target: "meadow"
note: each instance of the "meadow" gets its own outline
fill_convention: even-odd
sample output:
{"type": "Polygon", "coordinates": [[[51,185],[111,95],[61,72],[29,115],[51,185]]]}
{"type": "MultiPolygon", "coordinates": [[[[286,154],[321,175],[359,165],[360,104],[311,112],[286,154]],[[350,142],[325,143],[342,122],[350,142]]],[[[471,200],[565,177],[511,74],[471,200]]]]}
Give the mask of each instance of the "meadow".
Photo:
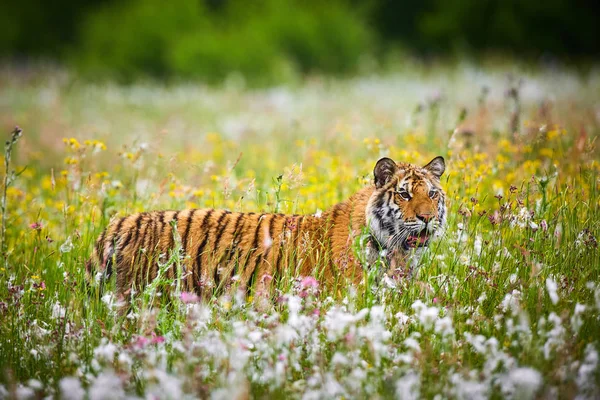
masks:
{"type": "MultiPolygon", "coordinates": [[[[9,170],[16,171],[6,191],[6,232],[0,276],[0,398],[116,399],[121,398],[285,398],[512,399],[561,398],[593,399],[600,397],[600,146],[600,70],[590,70],[584,77],[563,69],[534,71],[509,65],[482,70],[466,64],[453,67],[409,67],[398,73],[341,80],[314,77],[299,85],[249,90],[235,75],[219,88],[187,83],[165,85],[149,82],[127,86],[84,83],[65,71],[0,70],[0,128],[5,139],[17,124],[24,132],[13,146],[9,170]],[[102,293],[85,289],[84,266],[95,240],[111,218],[143,210],[212,207],[234,210],[315,214],[332,206],[371,182],[373,166],[380,157],[423,164],[441,154],[448,164],[441,182],[447,194],[449,221],[442,235],[429,246],[412,278],[386,279],[379,285],[330,293],[312,277],[290,277],[279,281],[269,310],[258,310],[247,297],[224,295],[201,303],[193,294],[176,292],[168,307],[156,306],[157,285],[177,285],[163,277],[145,290],[128,315],[120,319],[112,283],[102,293]]],[[[176,268],[176,257],[164,268],[176,268]]]]}

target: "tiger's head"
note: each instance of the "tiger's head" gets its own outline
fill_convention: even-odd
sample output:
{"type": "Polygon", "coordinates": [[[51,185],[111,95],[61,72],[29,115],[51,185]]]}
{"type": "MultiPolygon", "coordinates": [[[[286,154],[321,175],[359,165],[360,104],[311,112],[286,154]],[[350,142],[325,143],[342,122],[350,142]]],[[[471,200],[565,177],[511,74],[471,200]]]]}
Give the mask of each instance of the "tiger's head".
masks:
{"type": "Polygon", "coordinates": [[[427,246],[431,238],[445,224],[446,216],[445,194],[440,185],[440,178],[445,170],[445,163],[443,158],[438,156],[423,167],[405,163],[397,163],[389,158],[383,158],[378,161],[374,169],[375,190],[369,200],[367,207],[367,218],[370,231],[381,247],[391,250],[402,250],[407,251],[413,248],[427,246]]]}

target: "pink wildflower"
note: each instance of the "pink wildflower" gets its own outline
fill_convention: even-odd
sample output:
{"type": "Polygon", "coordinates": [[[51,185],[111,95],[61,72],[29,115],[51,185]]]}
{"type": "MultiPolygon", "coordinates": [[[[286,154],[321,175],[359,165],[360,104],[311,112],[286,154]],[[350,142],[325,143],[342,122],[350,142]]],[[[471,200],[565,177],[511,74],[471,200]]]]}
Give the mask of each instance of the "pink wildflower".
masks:
{"type": "Polygon", "coordinates": [[[162,336],[157,336],[153,331],[152,336],[152,338],[150,343],[152,344],[156,344],[165,342],[165,338],[162,336]]]}
{"type": "Polygon", "coordinates": [[[196,294],[188,292],[182,292],[180,296],[180,300],[184,303],[187,304],[191,303],[195,303],[199,302],[200,299],[196,294]]]}
{"type": "Polygon", "coordinates": [[[308,276],[309,277],[304,277],[301,282],[301,287],[302,289],[309,288],[317,288],[318,286],[318,282],[314,277],[308,276]]]}

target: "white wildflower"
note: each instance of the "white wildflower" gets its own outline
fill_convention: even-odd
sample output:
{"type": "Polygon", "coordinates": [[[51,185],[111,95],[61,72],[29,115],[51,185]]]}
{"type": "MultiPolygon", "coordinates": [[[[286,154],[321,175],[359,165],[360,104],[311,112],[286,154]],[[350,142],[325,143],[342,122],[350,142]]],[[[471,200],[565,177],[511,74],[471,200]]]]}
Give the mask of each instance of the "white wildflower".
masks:
{"type": "Polygon", "coordinates": [[[536,223],[532,221],[529,221],[529,226],[533,231],[537,231],[539,229],[539,225],[536,223]]]}
{"type": "Polygon", "coordinates": [[[16,389],[16,399],[21,400],[33,399],[35,396],[35,391],[32,389],[28,387],[21,384],[19,384],[16,389]]]}
{"type": "Polygon", "coordinates": [[[106,305],[110,310],[113,310],[115,306],[115,297],[113,293],[109,291],[104,294],[101,299],[106,305]]]}
{"type": "Polygon", "coordinates": [[[323,325],[327,331],[327,337],[329,341],[334,341],[344,335],[348,327],[353,326],[359,321],[365,318],[369,314],[369,309],[364,309],[355,315],[348,313],[337,307],[332,307],[327,313],[324,318],[323,325]]]}
{"type": "Polygon", "coordinates": [[[531,215],[529,211],[526,207],[521,207],[518,212],[517,216],[516,217],[511,223],[512,226],[517,226],[522,229],[526,227],[531,219],[531,215]]]}
{"type": "Polygon", "coordinates": [[[483,400],[489,398],[489,386],[484,382],[477,382],[476,380],[464,379],[460,374],[456,373],[450,377],[450,381],[452,384],[451,394],[457,399],[462,400],[483,400]]]}
{"type": "Polygon", "coordinates": [[[113,343],[107,342],[109,343],[102,344],[94,349],[94,357],[101,361],[113,362],[114,358],[117,348],[113,343]]]}
{"type": "Polygon", "coordinates": [[[65,308],[61,306],[61,304],[57,301],[56,301],[52,308],[52,317],[53,319],[64,318],[66,313],[66,312],[65,308]]]}
{"type": "Polygon", "coordinates": [[[92,384],[89,390],[89,400],[112,400],[123,399],[126,397],[123,389],[121,380],[111,370],[106,372],[102,372],[95,380],[92,384]]]}
{"type": "Polygon", "coordinates": [[[421,351],[420,346],[417,340],[413,337],[408,337],[410,338],[405,339],[403,343],[409,349],[414,351],[415,352],[419,352],[421,351]]]}
{"type": "Polygon", "coordinates": [[[584,354],[585,354],[585,358],[579,368],[576,383],[581,395],[587,395],[585,396],[577,397],[582,399],[589,398],[594,398],[594,394],[597,395],[600,389],[597,385],[597,373],[599,366],[599,356],[593,344],[589,343],[586,347],[584,354]]]}
{"type": "Polygon", "coordinates": [[[474,253],[478,256],[480,256],[482,252],[483,242],[481,236],[482,235],[477,235],[474,242],[474,253]]]}
{"type": "Polygon", "coordinates": [[[176,399],[181,399],[183,395],[181,387],[181,380],[173,376],[166,373],[165,371],[157,369],[153,371],[154,378],[158,381],[158,384],[152,385],[148,388],[147,398],[176,399]]]}
{"type": "Polygon", "coordinates": [[[473,335],[469,332],[465,332],[464,334],[465,338],[470,345],[474,348],[474,350],[480,354],[485,354],[486,349],[485,344],[486,338],[482,335],[473,335]]]}
{"type": "Polygon", "coordinates": [[[332,358],[331,361],[332,365],[338,365],[345,366],[349,364],[349,360],[346,356],[339,352],[336,352],[332,358]]]}
{"type": "Polygon", "coordinates": [[[553,305],[556,305],[559,299],[559,297],[557,291],[558,287],[555,281],[550,277],[549,276],[546,280],[546,288],[551,301],[553,305]]]}
{"type": "Polygon", "coordinates": [[[454,331],[451,318],[447,316],[444,317],[437,320],[436,319],[434,331],[439,334],[443,336],[447,336],[454,335],[454,331]]]}
{"type": "Polygon", "coordinates": [[[410,318],[409,316],[401,312],[399,312],[395,314],[395,318],[397,319],[397,326],[399,326],[401,327],[405,325],[409,322],[410,318]]]}
{"type": "Polygon", "coordinates": [[[582,304],[577,303],[575,306],[574,312],[572,317],[571,318],[571,323],[572,327],[576,334],[577,333],[578,333],[580,329],[583,324],[582,314],[586,311],[586,306],[582,304]]]}
{"type": "Polygon", "coordinates": [[[30,379],[29,381],[28,379],[27,386],[29,387],[36,391],[42,390],[43,388],[43,383],[36,379],[30,379]]]}
{"type": "Polygon", "coordinates": [[[396,382],[396,396],[398,399],[407,400],[420,399],[420,376],[416,372],[410,371],[396,382]]]}
{"type": "Polygon", "coordinates": [[[564,338],[566,331],[562,325],[562,321],[560,317],[552,311],[548,317],[548,323],[552,323],[553,327],[548,333],[546,342],[545,342],[543,350],[545,359],[549,360],[552,353],[554,349],[561,346],[564,342],[564,338]]]}
{"type": "Polygon", "coordinates": [[[117,360],[119,365],[123,368],[128,369],[133,365],[133,361],[129,355],[125,353],[120,353],[118,356],[117,360]]]}
{"type": "Polygon", "coordinates": [[[72,250],[74,246],[72,242],[70,235],[61,246],[59,249],[61,253],[68,253],[72,250]]]}
{"type": "Polygon", "coordinates": [[[501,310],[505,312],[511,311],[515,313],[519,311],[520,307],[521,292],[515,289],[510,293],[505,295],[503,300],[500,305],[501,310]]]}
{"type": "Polygon", "coordinates": [[[514,368],[501,380],[501,390],[505,396],[519,399],[534,399],[537,391],[538,391],[542,383],[542,375],[536,370],[528,367],[514,368]]]}
{"type": "Polygon", "coordinates": [[[79,379],[75,377],[66,377],[61,379],[59,383],[60,394],[62,399],[69,400],[81,400],[85,398],[85,390],[83,389],[79,379]]]}
{"type": "Polygon", "coordinates": [[[432,327],[438,316],[439,310],[435,307],[429,307],[424,304],[421,300],[416,300],[411,307],[414,310],[419,321],[424,327],[425,329],[429,329],[432,327]]]}

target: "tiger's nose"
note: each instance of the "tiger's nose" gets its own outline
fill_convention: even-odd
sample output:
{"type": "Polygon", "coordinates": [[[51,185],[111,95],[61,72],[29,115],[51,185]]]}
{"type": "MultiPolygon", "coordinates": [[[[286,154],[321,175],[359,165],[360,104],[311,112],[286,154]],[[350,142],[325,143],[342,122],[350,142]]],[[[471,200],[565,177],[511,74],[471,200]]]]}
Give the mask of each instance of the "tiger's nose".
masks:
{"type": "Polygon", "coordinates": [[[417,218],[426,223],[427,223],[435,216],[431,213],[424,213],[422,214],[416,214],[417,218]]]}

